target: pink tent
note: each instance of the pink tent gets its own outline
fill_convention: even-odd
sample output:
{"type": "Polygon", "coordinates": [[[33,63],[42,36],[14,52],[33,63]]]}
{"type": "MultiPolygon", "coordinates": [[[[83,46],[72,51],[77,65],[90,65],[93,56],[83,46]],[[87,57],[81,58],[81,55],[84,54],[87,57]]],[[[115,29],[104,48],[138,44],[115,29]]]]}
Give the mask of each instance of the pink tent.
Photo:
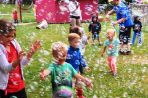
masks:
{"type": "MultiPolygon", "coordinates": [[[[57,0],[36,0],[35,5],[36,3],[36,20],[37,22],[41,22],[44,18],[45,19],[49,22],[47,23],[62,23],[69,22],[69,14],[68,10],[66,11],[61,11],[59,4],[57,0]]],[[[90,19],[92,14],[97,14],[98,12],[98,0],[76,0],[80,3],[80,7],[82,14],[82,21],[86,21],[90,19]]]]}

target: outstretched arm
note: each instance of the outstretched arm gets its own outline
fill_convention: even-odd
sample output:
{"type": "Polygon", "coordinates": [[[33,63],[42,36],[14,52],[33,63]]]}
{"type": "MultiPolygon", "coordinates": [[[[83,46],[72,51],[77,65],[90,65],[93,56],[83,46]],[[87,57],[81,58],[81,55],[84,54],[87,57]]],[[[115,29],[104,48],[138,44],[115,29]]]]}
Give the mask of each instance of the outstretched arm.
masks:
{"type": "Polygon", "coordinates": [[[104,56],[104,54],[106,50],[107,47],[105,45],[101,54],[101,56],[104,56]]]}
{"type": "Polygon", "coordinates": [[[82,81],[82,83],[83,81],[90,90],[93,86],[90,80],[89,79],[84,77],[79,74],[76,74],[75,77],[77,79],[81,79],[82,81]]]}
{"type": "Polygon", "coordinates": [[[40,74],[40,78],[43,80],[45,80],[46,76],[50,74],[50,71],[46,69],[42,70],[40,74]]]}

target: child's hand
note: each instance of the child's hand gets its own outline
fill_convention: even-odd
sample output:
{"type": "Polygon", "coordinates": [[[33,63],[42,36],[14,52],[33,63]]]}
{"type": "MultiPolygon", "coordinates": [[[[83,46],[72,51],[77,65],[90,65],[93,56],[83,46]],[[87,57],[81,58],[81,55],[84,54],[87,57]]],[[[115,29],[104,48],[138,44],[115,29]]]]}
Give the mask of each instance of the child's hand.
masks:
{"type": "Polygon", "coordinates": [[[89,31],[88,34],[87,40],[89,40],[91,35],[91,33],[89,31]]]}
{"type": "Polygon", "coordinates": [[[50,73],[48,70],[43,69],[40,74],[40,78],[43,80],[45,80],[46,76],[50,73]]]}
{"type": "Polygon", "coordinates": [[[86,71],[89,72],[92,70],[87,66],[86,68],[85,66],[86,71]]]}
{"type": "Polygon", "coordinates": [[[104,53],[102,53],[101,56],[102,58],[104,55],[104,53]]]}
{"type": "Polygon", "coordinates": [[[87,78],[85,78],[85,82],[86,86],[90,89],[92,89],[93,85],[91,82],[92,81],[87,78]]]}
{"type": "Polygon", "coordinates": [[[43,80],[45,80],[45,70],[42,70],[40,74],[40,78],[43,80]]]}

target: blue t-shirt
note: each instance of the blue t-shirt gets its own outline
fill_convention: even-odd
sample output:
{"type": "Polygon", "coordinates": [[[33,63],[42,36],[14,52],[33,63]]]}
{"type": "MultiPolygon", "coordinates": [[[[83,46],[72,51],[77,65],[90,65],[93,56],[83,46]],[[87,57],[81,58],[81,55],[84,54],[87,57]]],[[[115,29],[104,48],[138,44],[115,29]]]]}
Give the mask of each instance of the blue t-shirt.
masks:
{"type": "Polygon", "coordinates": [[[75,48],[70,46],[67,53],[67,57],[66,62],[71,64],[76,71],[79,72],[79,67],[80,65],[84,67],[88,66],[87,65],[87,64],[81,53],[79,48],[75,48]]]}
{"type": "Polygon", "coordinates": [[[127,6],[122,2],[120,2],[119,5],[113,7],[114,12],[115,10],[117,20],[121,19],[122,18],[126,18],[126,20],[118,25],[124,25],[126,27],[133,26],[133,23],[130,12],[127,6]]]}
{"type": "Polygon", "coordinates": [[[108,47],[107,48],[107,52],[108,56],[118,56],[119,47],[119,43],[120,43],[119,39],[113,39],[113,41],[106,40],[104,44],[104,46],[108,47]]]}

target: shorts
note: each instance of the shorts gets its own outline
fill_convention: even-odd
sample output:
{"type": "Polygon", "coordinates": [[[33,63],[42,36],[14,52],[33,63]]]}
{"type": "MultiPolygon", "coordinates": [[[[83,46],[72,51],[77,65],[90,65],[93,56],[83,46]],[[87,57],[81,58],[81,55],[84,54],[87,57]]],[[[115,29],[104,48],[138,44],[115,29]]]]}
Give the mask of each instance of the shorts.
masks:
{"type": "Polygon", "coordinates": [[[99,39],[99,34],[95,32],[96,33],[92,33],[92,40],[99,39]]]}
{"type": "Polygon", "coordinates": [[[74,16],[70,15],[70,18],[80,19],[80,16],[74,16]]]}
{"type": "Polygon", "coordinates": [[[121,43],[126,44],[130,43],[131,29],[131,27],[120,27],[119,38],[119,39],[121,43]]]}

